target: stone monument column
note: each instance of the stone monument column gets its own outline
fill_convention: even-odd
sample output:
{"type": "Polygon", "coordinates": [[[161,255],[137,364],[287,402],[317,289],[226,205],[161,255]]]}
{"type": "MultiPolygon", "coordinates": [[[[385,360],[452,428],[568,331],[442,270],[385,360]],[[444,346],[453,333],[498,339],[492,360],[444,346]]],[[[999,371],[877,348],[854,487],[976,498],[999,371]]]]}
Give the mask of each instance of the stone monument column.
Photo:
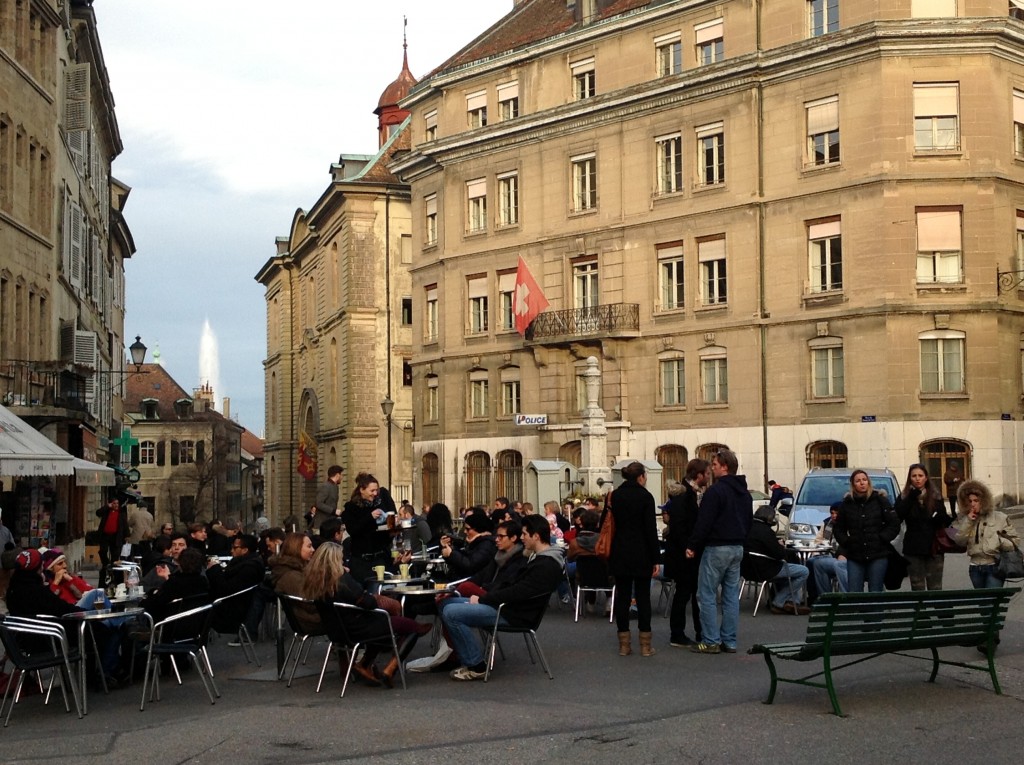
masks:
{"type": "Polygon", "coordinates": [[[611,482],[611,471],[608,465],[606,415],[599,405],[601,382],[601,375],[596,357],[590,355],[586,361],[587,366],[582,375],[585,381],[587,404],[582,414],[581,439],[581,464],[579,474],[583,482],[583,491],[590,495],[599,495],[603,492],[597,483],[599,478],[611,482]]]}

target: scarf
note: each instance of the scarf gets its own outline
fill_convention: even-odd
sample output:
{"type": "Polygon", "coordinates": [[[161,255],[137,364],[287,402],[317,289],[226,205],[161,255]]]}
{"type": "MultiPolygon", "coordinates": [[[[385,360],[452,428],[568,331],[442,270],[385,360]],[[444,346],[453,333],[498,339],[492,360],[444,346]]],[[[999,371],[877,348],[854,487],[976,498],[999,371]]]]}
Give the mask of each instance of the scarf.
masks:
{"type": "Polygon", "coordinates": [[[517,553],[522,552],[524,548],[522,544],[517,542],[514,546],[507,551],[504,552],[500,551],[497,552],[494,559],[499,569],[505,565],[509,559],[517,553]]]}

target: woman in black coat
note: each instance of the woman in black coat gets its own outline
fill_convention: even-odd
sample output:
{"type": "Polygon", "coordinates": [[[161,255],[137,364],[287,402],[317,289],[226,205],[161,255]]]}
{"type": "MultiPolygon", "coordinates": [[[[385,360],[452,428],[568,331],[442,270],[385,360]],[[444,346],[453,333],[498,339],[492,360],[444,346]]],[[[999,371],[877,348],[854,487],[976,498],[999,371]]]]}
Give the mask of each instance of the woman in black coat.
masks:
{"type": "Polygon", "coordinates": [[[866,579],[870,592],[883,592],[889,554],[893,549],[891,543],[899,533],[900,523],[885,494],[875,491],[866,472],[858,469],[853,472],[850,478],[851,492],[844,498],[834,525],[834,538],[838,541],[841,551],[847,558],[848,586],[849,592],[861,592],[866,579]]]}
{"type": "Polygon", "coordinates": [[[349,501],[344,504],[342,519],[350,540],[350,569],[353,576],[362,583],[373,577],[373,566],[390,564],[389,549],[392,537],[385,531],[378,531],[378,527],[383,528],[378,521],[390,513],[395,513],[395,507],[390,495],[370,473],[359,473],[356,478],[356,486],[349,501]]]}
{"type": "Polygon", "coordinates": [[[614,520],[615,528],[609,561],[609,570],[616,583],[615,612],[619,641],[619,656],[631,654],[629,618],[631,598],[635,598],[637,608],[640,649],[643,656],[652,656],[655,652],[651,644],[651,580],[660,557],[660,551],[657,533],[655,499],[645,487],[647,476],[644,466],[638,462],[632,462],[621,471],[625,482],[610,494],[610,512],[614,520]]]}
{"type": "Polygon", "coordinates": [[[903,554],[908,562],[908,572],[912,590],[941,590],[944,564],[944,553],[932,550],[936,532],[947,528],[953,520],[947,514],[945,504],[938,490],[931,485],[925,465],[917,463],[910,466],[906,483],[895,505],[895,513],[906,526],[903,543],[903,554]]]}
{"type": "Polygon", "coordinates": [[[708,463],[700,458],[688,462],[684,483],[668,482],[669,501],[667,505],[668,525],[664,563],[664,575],[676,583],[669,620],[670,624],[670,645],[683,646],[701,642],[700,610],[697,595],[697,583],[701,550],[692,558],[687,558],[685,552],[688,541],[695,525],[699,508],[698,491],[706,485],[709,479],[708,463]],[[688,604],[691,610],[696,638],[692,640],[686,635],[686,611],[688,604]]]}

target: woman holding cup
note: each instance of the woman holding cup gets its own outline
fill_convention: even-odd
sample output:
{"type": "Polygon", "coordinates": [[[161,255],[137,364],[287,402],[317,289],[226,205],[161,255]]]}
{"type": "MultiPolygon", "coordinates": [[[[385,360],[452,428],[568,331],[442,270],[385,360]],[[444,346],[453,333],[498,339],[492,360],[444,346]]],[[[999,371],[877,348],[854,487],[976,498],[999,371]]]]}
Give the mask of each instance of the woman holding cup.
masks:
{"type": "Polygon", "coordinates": [[[349,501],[345,503],[342,519],[350,539],[350,567],[352,575],[361,582],[365,582],[374,576],[374,566],[387,566],[389,562],[390,535],[384,531],[378,531],[378,526],[384,523],[388,513],[395,513],[394,503],[386,489],[381,488],[376,478],[367,472],[356,475],[356,485],[349,501]]]}

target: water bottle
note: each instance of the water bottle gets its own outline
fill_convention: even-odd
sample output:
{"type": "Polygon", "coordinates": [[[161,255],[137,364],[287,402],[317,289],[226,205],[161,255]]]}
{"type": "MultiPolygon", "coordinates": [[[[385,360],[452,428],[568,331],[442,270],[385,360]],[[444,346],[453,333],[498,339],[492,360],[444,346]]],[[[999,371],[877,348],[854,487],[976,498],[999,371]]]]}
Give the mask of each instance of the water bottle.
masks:
{"type": "Polygon", "coordinates": [[[129,597],[134,595],[140,583],[138,567],[132,566],[128,574],[126,584],[129,597]]]}

